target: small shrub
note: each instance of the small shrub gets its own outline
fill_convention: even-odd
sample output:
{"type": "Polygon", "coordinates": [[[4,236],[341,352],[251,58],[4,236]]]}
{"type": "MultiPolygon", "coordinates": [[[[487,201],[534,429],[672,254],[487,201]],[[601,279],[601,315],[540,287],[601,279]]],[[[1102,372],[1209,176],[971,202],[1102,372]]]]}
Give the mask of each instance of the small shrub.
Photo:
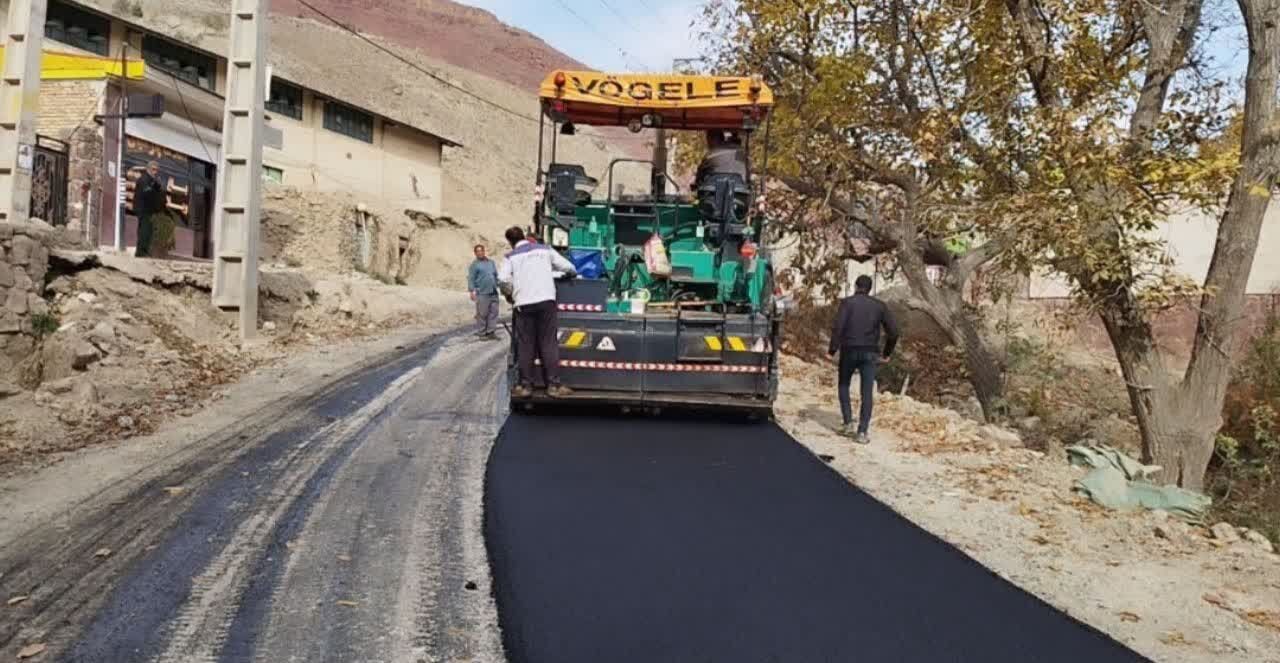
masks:
{"type": "Polygon", "coordinates": [[[154,256],[163,257],[176,246],[176,229],[179,224],[177,217],[170,211],[165,211],[152,216],[153,232],[151,249],[154,256]]]}
{"type": "Polygon", "coordinates": [[[38,338],[42,338],[55,332],[61,327],[60,322],[56,316],[50,313],[44,313],[31,316],[31,322],[33,330],[33,334],[38,338]]]}
{"type": "Polygon", "coordinates": [[[1223,415],[1224,425],[1217,438],[1208,479],[1208,487],[1216,502],[1215,508],[1221,518],[1260,531],[1274,541],[1280,542],[1280,315],[1272,312],[1261,334],[1254,338],[1228,389],[1223,415]]]}

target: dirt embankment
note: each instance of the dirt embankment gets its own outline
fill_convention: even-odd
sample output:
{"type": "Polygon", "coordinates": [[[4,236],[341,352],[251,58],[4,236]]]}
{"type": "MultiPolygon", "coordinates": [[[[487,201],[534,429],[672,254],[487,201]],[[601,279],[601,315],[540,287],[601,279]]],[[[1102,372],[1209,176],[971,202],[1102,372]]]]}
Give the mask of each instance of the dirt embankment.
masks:
{"type": "Polygon", "coordinates": [[[462,324],[470,314],[463,290],[439,288],[462,278],[446,276],[428,257],[433,238],[458,236],[460,229],[433,227],[393,213],[361,210],[346,200],[292,196],[287,191],[270,193],[264,223],[264,243],[268,257],[281,263],[263,266],[260,288],[261,341],[244,346],[239,340],[236,316],[217,310],[211,302],[212,265],[205,263],[137,259],[58,246],[42,246],[36,257],[47,256],[41,287],[23,295],[39,312],[36,322],[4,337],[23,341],[30,350],[0,377],[0,473],[88,445],[147,433],[167,419],[191,415],[219,397],[224,386],[256,368],[270,365],[284,358],[344,340],[384,334],[399,327],[427,323],[440,327],[462,324]],[[394,285],[412,279],[417,286],[394,285]]]}

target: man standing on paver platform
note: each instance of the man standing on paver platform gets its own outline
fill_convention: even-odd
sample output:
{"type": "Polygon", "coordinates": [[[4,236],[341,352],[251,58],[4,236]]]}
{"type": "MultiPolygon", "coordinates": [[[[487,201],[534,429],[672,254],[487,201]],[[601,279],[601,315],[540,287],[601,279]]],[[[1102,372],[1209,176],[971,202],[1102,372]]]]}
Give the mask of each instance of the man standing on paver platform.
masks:
{"type": "Polygon", "coordinates": [[[497,270],[495,263],[487,257],[485,246],[478,244],[474,247],[475,260],[471,264],[468,271],[468,287],[470,296],[476,307],[476,319],[479,326],[476,336],[485,339],[497,339],[496,326],[499,312],[497,270]]]}
{"type": "Polygon", "coordinates": [[[855,294],[841,301],[835,320],[828,353],[834,356],[839,350],[838,393],[843,421],[842,434],[854,436],[857,443],[867,445],[870,441],[868,433],[872,414],[876,373],[879,365],[890,358],[898,340],[899,330],[890,310],[882,301],[870,296],[872,281],[868,275],[860,275],[855,282],[855,294]],[[849,392],[852,376],[855,371],[860,374],[860,414],[856,434],[852,426],[852,411],[849,392]],[[880,335],[883,328],[886,337],[883,352],[880,346],[880,335]]]}
{"type": "Polygon", "coordinates": [[[511,227],[504,235],[513,248],[506,256],[498,275],[499,286],[514,308],[513,322],[519,383],[512,388],[512,397],[527,398],[533,394],[535,358],[541,361],[541,369],[548,395],[554,398],[571,395],[572,390],[560,384],[557,331],[558,327],[556,279],[576,277],[574,265],[549,246],[529,240],[526,232],[519,227],[511,227]]]}

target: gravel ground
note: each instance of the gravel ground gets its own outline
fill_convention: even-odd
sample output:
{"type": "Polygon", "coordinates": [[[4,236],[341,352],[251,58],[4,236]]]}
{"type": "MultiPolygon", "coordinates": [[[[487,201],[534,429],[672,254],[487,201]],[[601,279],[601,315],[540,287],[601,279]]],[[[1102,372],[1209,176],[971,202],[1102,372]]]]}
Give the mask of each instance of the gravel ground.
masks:
{"type": "Polygon", "coordinates": [[[481,496],[483,464],[503,413],[495,396],[501,388],[502,343],[477,342],[462,334],[426,338],[421,331],[312,354],[229,387],[227,398],[178,426],[110,448],[88,450],[35,474],[0,485],[0,600],[15,601],[0,613],[0,659],[43,646],[39,660],[100,661],[498,661],[502,659],[481,532],[481,496]]]}

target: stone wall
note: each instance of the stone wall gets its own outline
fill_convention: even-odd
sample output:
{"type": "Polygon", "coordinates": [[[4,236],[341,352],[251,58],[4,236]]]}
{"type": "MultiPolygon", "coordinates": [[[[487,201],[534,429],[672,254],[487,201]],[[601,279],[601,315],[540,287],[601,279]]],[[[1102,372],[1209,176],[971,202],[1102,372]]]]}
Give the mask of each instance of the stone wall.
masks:
{"type": "Polygon", "coordinates": [[[18,367],[35,351],[37,334],[41,324],[49,324],[48,320],[41,320],[39,316],[47,316],[49,311],[43,295],[49,259],[49,243],[52,237],[51,229],[42,222],[35,221],[26,223],[0,223],[0,389],[18,382],[18,367]]]}

